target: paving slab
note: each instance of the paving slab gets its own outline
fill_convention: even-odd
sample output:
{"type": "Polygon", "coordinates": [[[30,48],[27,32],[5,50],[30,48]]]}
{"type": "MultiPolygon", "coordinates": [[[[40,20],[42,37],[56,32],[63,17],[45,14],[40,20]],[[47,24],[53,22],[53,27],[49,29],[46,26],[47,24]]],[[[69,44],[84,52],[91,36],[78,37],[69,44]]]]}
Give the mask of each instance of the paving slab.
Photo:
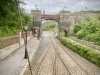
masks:
{"type": "MultiPolygon", "coordinates": [[[[19,75],[23,67],[27,61],[27,59],[24,59],[25,49],[24,45],[19,48],[9,56],[2,61],[0,63],[0,75],[19,75]]],[[[39,40],[38,41],[36,37],[33,37],[33,38],[29,40],[27,44],[27,48],[29,55],[30,56],[35,45],[39,40]]]]}

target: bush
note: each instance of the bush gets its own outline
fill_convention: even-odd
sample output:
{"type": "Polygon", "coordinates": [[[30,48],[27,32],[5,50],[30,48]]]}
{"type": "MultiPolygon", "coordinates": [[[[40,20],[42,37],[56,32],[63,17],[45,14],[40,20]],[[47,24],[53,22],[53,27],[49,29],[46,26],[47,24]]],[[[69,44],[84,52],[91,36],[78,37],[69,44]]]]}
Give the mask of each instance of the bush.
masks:
{"type": "Polygon", "coordinates": [[[97,51],[91,48],[78,43],[68,38],[64,37],[61,39],[62,44],[73,50],[75,52],[82,56],[90,61],[94,63],[100,67],[100,52],[97,51]]]}
{"type": "Polygon", "coordinates": [[[81,26],[79,24],[75,24],[77,25],[74,25],[74,29],[73,32],[76,33],[81,29],[81,26]]]}
{"type": "Polygon", "coordinates": [[[42,26],[43,30],[50,31],[52,31],[56,33],[57,31],[57,24],[56,23],[53,23],[45,25],[42,26]]]}
{"type": "Polygon", "coordinates": [[[100,45],[100,38],[99,40],[100,34],[100,20],[88,17],[79,24],[74,25],[74,28],[72,36],[77,37],[79,39],[80,39],[93,42],[97,45],[100,45]]]}

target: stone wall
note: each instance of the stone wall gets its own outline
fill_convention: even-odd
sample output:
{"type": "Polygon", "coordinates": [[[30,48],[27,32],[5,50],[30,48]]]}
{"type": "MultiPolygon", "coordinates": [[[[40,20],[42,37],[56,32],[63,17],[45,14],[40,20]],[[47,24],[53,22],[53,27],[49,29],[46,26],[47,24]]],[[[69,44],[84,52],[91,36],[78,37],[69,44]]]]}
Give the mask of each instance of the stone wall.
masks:
{"type": "Polygon", "coordinates": [[[92,42],[86,41],[85,40],[81,40],[75,37],[71,37],[71,35],[69,38],[81,44],[85,45],[94,49],[100,51],[100,46],[96,45],[92,42]]]}
{"type": "MultiPolygon", "coordinates": [[[[24,40],[25,39],[21,38],[20,43],[19,45],[19,42],[9,46],[2,49],[0,49],[0,61],[1,61],[12,53],[19,48],[24,44],[24,40]]],[[[32,33],[30,31],[30,36],[27,37],[27,41],[32,38],[32,33]]],[[[19,36],[19,38],[20,38],[20,37],[19,36]]]]}
{"type": "Polygon", "coordinates": [[[0,50],[0,62],[2,60],[8,56],[18,48],[19,48],[19,43],[15,43],[17,44],[14,44],[10,46],[4,48],[0,50]]]}

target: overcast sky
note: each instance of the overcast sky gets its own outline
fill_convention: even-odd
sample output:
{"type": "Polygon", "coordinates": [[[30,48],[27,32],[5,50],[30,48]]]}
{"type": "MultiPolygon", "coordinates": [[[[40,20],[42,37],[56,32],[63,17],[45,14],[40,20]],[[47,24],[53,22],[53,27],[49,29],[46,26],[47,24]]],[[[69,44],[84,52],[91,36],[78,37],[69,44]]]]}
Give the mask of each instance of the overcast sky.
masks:
{"type": "Polygon", "coordinates": [[[31,10],[35,10],[37,5],[38,10],[45,11],[45,13],[50,14],[55,14],[59,13],[59,11],[64,9],[65,10],[73,12],[75,11],[88,10],[92,9],[95,10],[100,10],[100,0],[23,0],[26,4],[27,5],[22,5],[23,9],[24,7],[25,9],[28,13],[31,13],[31,10]],[[87,10],[86,8],[87,6],[87,10]]]}

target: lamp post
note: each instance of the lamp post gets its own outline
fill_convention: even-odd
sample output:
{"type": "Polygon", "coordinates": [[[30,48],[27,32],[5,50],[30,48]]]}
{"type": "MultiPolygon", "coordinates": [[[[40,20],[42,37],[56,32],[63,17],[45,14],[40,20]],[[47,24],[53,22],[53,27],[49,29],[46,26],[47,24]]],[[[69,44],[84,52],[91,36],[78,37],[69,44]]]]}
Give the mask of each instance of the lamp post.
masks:
{"type": "Polygon", "coordinates": [[[26,31],[25,40],[25,54],[24,58],[26,59],[28,57],[27,52],[27,34],[28,24],[26,24],[25,26],[24,24],[25,33],[26,31]]]}

